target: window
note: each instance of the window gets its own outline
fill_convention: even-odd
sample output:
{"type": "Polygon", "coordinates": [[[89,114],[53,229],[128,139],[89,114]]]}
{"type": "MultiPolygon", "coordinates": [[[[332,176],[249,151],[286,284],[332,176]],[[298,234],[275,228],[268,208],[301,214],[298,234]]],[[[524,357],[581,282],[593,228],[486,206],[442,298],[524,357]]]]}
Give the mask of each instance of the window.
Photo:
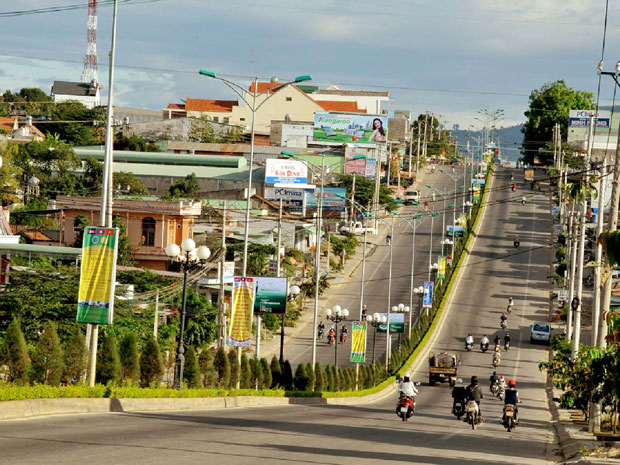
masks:
{"type": "Polygon", "coordinates": [[[223,120],[224,123],[228,124],[230,120],[230,118],[228,117],[224,117],[223,120]]]}
{"type": "Polygon", "coordinates": [[[213,121],[215,122],[219,122],[219,117],[213,117],[213,121]]]}
{"type": "Polygon", "coordinates": [[[147,246],[154,246],[155,242],[155,235],[156,221],[152,217],[147,217],[142,220],[142,245],[147,246]]]}
{"type": "Polygon", "coordinates": [[[245,117],[241,117],[243,118],[240,118],[240,121],[245,121],[245,117]]]}
{"type": "Polygon", "coordinates": [[[286,101],[288,102],[292,101],[292,97],[286,97],[286,101]]]}

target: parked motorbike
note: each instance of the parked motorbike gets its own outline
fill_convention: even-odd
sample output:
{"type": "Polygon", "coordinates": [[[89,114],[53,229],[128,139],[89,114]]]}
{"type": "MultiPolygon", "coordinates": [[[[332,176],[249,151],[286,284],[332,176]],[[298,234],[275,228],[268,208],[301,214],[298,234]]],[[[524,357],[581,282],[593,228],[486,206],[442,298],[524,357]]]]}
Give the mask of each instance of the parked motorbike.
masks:
{"type": "Polygon", "coordinates": [[[503,412],[502,423],[505,428],[509,432],[516,427],[515,414],[515,406],[507,403],[504,407],[503,412]]]}
{"type": "Polygon", "coordinates": [[[476,425],[479,424],[480,420],[476,403],[474,400],[470,400],[467,402],[466,413],[466,417],[465,421],[471,425],[472,429],[475,429],[476,425]]]}
{"type": "MultiPolygon", "coordinates": [[[[415,410],[415,398],[407,396],[401,392],[398,403],[396,409],[396,413],[403,421],[407,421],[413,414],[415,410]]],[[[416,383],[415,382],[415,386],[420,386],[420,382],[416,383]]]]}
{"type": "Polygon", "coordinates": [[[455,399],[454,404],[453,411],[453,413],[457,418],[459,421],[461,418],[465,413],[465,400],[463,399],[455,399]]]}

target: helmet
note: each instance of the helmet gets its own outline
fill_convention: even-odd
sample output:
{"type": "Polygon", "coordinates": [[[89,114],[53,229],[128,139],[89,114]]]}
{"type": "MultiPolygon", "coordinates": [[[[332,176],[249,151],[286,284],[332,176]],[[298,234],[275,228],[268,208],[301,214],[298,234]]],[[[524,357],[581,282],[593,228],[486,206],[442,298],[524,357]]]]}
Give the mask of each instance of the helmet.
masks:
{"type": "Polygon", "coordinates": [[[478,382],[478,377],[476,376],[472,376],[471,379],[471,384],[477,384],[478,382]]]}
{"type": "Polygon", "coordinates": [[[516,385],[516,381],[512,379],[510,381],[509,379],[508,385],[511,387],[515,387],[516,385]]]}
{"type": "Polygon", "coordinates": [[[410,379],[410,373],[407,372],[403,374],[403,378],[405,382],[408,382],[410,379]]]}
{"type": "Polygon", "coordinates": [[[494,371],[493,374],[493,376],[496,376],[496,371],[494,371]]]}
{"type": "Polygon", "coordinates": [[[462,384],[463,382],[462,378],[458,378],[456,382],[458,384],[462,384]]]}
{"type": "Polygon", "coordinates": [[[502,312],[502,316],[505,316],[505,312],[502,312]]]}
{"type": "Polygon", "coordinates": [[[500,376],[500,380],[504,380],[504,376],[502,376],[504,375],[500,376]]]}

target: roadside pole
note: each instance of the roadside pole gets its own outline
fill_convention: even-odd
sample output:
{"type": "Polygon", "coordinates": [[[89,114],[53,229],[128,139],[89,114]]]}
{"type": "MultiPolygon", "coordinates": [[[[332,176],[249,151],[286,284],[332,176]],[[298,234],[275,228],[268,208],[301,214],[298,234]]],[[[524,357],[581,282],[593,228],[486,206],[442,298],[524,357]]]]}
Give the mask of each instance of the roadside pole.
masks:
{"type": "Polygon", "coordinates": [[[569,276],[570,283],[569,290],[569,294],[567,322],[566,340],[570,341],[572,337],[573,323],[573,311],[571,307],[572,300],[575,295],[575,278],[577,254],[577,227],[575,219],[576,209],[576,201],[573,199],[572,204],[570,220],[571,228],[570,236],[571,246],[571,256],[569,276]]]}
{"type": "Polygon", "coordinates": [[[391,235],[390,244],[390,250],[389,254],[390,258],[389,265],[388,293],[387,300],[387,306],[386,341],[386,352],[385,365],[387,371],[389,369],[390,349],[390,321],[391,299],[392,268],[393,256],[394,230],[394,218],[395,214],[392,213],[391,235]]]}
{"type": "MultiPolygon", "coordinates": [[[[277,252],[276,275],[279,278],[281,274],[281,240],[282,218],[282,213],[283,201],[280,197],[279,204],[278,231],[277,234],[277,252]]],[[[280,364],[282,365],[284,362],[283,348],[284,346],[284,333],[286,314],[283,314],[281,321],[280,344],[280,364]]]]}
{"type": "MultiPolygon", "coordinates": [[[[597,240],[595,261],[596,263],[595,271],[594,294],[594,302],[592,328],[591,345],[597,345],[599,329],[599,320],[601,313],[601,293],[602,251],[602,246],[597,240]]],[[[606,159],[604,158],[600,165],[599,176],[601,176],[599,180],[599,190],[597,220],[597,230],[596,237],[598,238],[603,231],[604,223],[604,201],[606,193],[606,181],[605,177],[606,159]]]]}
{"type": "Polygon", "coordinates": [[[155,310],[153,334],[156,339],[158,335],[158,320],[159,314],[158,316],[159,302],[159,287],[156,291],[155,310]]]}

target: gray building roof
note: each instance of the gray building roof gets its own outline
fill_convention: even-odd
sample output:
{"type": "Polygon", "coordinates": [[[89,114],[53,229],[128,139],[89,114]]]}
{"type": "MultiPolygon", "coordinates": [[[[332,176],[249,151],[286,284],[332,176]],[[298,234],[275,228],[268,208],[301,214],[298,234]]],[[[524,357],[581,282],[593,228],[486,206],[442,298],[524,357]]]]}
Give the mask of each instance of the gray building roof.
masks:
{"type": "Polygon", "coordinates": [[[54,81],[52,88],[52,94],[57,95],[64,95],[85,96],[83,97],[91,96],[95,96],[97,88],[96,86],[89,83],[76,82],[60,81],[54,81]]]}

